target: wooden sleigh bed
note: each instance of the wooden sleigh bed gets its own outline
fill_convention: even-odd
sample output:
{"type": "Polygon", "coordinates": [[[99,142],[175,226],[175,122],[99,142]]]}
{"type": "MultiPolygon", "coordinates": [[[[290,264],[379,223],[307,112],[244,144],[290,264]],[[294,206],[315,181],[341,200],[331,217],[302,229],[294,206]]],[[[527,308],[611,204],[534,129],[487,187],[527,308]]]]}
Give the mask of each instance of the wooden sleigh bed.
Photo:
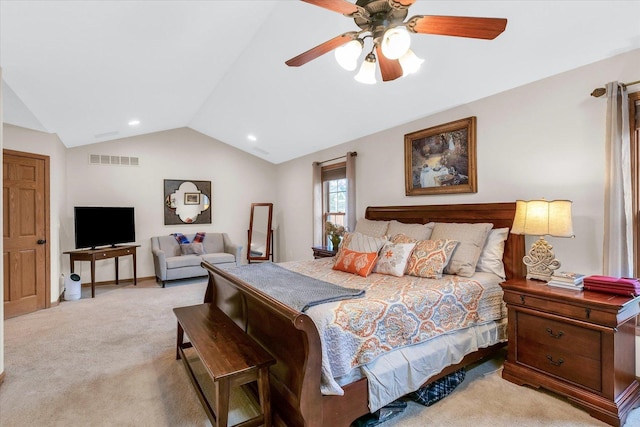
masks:
{"type": "MultiPolygon", "coordinates": [[[[344,396],[321,394],[321,344],[317,328],[310,317],[283,304],[221,269],[203,263],[209,274],[209,282],[204,300],[216,305],[270,353],[278,361],[270,369],[272,413],[274,425],[289,426],[348,426],[358,417],[368,413],[368,380],[364,378],[343,386],[344,396]]],[[[494,228],[511,227],[515,211],[515,203],[486,203],[478,204],[372,207],[366,209],[365,218],[372,220],[395,220],[405,223],[425,224],[429,222],[470,223],[493,223],[494,228]]],[[[505,246],[503,261],[507,278],[525,277],[523,259],[525,248],[523,236],[509,234],[505,246]]],[[[431,378],[426,383],[433,381],[462,367],[486,357],[503,347],[503,343],[468,354],[460,363],[450,366],[431,378]]]]}

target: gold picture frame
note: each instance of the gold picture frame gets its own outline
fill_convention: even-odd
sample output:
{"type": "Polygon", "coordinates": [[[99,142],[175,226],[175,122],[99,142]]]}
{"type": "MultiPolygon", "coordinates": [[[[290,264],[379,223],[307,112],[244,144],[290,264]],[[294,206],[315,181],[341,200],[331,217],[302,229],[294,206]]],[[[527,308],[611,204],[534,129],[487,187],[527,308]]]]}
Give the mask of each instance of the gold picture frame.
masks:
{"type": "Polygon", "coordinates": [[[407,196],[462,193],[477,193],[476,146],[476,117],[474,116],[410,133],[405,135],[405,188],[407,196]]]}

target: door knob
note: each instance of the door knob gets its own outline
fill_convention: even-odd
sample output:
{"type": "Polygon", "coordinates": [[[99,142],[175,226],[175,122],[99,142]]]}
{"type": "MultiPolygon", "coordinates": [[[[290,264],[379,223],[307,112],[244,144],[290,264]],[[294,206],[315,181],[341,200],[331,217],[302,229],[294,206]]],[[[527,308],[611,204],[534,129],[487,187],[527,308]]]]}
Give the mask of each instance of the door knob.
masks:
{"type": "Polygon", "coordinates": [[[38,241],[37,239],[37,244],[41,245],[46,243],[46,240],[44,239],[39,239],[38,241]]]}

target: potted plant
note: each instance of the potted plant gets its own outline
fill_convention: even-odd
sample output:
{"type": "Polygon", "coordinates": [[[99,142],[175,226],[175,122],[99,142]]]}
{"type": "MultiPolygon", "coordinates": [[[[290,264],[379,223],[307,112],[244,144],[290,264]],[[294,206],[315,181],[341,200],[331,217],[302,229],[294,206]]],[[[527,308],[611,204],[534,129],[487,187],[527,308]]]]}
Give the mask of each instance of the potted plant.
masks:
{"type": "Polygon", "coordinates": [[[337,251],[342,239],[342,237],[346,231],[345,226],[335,224],[329,221],[326,221],[325,226],[325,231],[331,242],[333,250],[337,251]]]}

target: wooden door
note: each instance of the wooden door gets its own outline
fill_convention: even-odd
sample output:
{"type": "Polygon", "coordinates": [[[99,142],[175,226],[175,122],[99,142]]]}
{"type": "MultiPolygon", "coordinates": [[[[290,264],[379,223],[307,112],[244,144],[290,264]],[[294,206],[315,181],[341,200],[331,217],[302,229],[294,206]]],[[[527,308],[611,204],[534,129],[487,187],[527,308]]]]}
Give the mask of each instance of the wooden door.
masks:
{"type": "Polygon", "coordinates": [[[4,274],[4,317],[8,318],[26,314],[50,306],[49,252],[47,243],[49,210],[48,192],[49,158],[44,156],[8,150],[3,150],[3,252],[4,274]]]}

